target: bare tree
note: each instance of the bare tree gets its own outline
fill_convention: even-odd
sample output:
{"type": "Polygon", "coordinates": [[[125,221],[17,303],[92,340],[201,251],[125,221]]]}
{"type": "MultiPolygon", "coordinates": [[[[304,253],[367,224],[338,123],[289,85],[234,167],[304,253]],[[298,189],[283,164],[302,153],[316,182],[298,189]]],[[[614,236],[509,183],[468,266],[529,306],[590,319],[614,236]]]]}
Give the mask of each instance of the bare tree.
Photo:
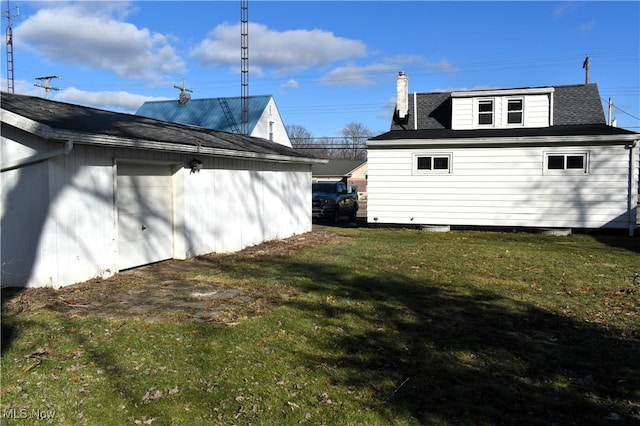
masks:
{"type": "Polygon", "coordinates": [[[373,132],[361,123],[352,122],[346,125],[341,131],[343,137],[313,137],[311,133],[303,126],[297,125],[291,125],[286,127],[292,146],[304,153],[315,157],[331,159],[365,160],[367,156],[366,149],[366,143],[367,139],[373,136],[373,132]]]}
{"type": "Polygon", "coordinates": [[[344,127],[341,131],[344,138],[342,150],[340,149],[342,155],[338,158],[353,160],[363,160],[367,158],[366,145],[367,139],[374,135],[371,130],[361,123],[351,122],[344,127]]]}
{"type": "Polygon", "coordinates": [[[308,131],[304,126],[298,125],[290,125],[285,126],[293,148],[295,148],[308,155],[313,157],[326,158],[327,154],[327,150],[325,146],[308,131]]]}
{"type": "Polygon", "coordinates": [[[287,125],[285,127],[293,148],[303,148],[310,144],[313,139],[313,135],[303,126],[299,125],[287,125]]]}

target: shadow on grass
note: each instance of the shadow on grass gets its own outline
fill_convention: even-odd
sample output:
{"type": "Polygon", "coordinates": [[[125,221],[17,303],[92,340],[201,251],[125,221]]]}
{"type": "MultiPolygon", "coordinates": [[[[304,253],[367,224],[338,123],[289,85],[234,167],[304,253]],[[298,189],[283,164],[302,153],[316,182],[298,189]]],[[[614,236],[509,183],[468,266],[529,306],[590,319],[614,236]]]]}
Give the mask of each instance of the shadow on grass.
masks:
{"type": "Polygon", "coordinates": [[[293,274],[309,278],[306,290],[322,296],[319,303],[303,297],[287,304],[340,330],[330,340],[317,341],[317,350],[305,355],[309,365],[329,365],[338,370],[334,383],[365,390],[376,396],[371,409],[378,407],[389,414],[390,419],[412,417],[422,424],[444,423],[465,424],[604,424],[608,417],[637,421],[640,399],[639,340],[621,338],[597,325],[580,322],[490,293],[474,290],[471,285],[463,294],[443,283],[419,281],[401,273],[374,275],[363,272],[347,273],[334,265],[296,263],[283,259],[269,258],[263,269],[273,271],[275,262],[283,277],[293,274]],[[366,325],[351,328],[354,323],[366,325]]]}
{"type": "Polygon", "coordinates": [[[4,354],[11,346],[16,337],[17,330],[16,327],[6,320],[4,313],[5,304],[17,297],[25,289],[21,288],[7,288],[5,287],[0,289],[1,308],[3,314],[0,318],[1,324],[1,353],[4,354]]]}

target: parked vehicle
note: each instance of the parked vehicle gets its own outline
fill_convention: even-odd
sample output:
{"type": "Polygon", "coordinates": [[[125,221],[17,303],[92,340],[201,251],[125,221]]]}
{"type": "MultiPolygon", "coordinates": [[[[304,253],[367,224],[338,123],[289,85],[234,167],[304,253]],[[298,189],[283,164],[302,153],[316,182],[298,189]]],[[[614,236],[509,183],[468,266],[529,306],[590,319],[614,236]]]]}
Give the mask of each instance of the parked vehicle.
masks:
{"type": "Polygon", "coordinates": [[[350,221],[355,221],[357,216],[358,206],[358,196],[357,191],[349,192],[343,181],[336,182],[317,182],[312,184],[312,219],[330,219],[335,223],[339,221],[341,217],[348,216],[350,221]]]}

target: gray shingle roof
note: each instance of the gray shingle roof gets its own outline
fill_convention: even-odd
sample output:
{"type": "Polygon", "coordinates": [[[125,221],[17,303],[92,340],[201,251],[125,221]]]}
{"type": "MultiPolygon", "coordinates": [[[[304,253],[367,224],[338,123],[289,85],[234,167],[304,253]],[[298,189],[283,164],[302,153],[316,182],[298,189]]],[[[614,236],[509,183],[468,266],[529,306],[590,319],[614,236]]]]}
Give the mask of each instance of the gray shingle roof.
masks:
{"type": "MultiPolygon", "coordinates": [[[[563,126],[593,124],[606,124],[604,113],[597,85],[593,84],[568,85],[554,86],[554,103],[553,108],[554,126],[563,126]]],[[[434,92],[430,93],[409,94],[409,118],[406,124],[398,123],[393,120],[389,130],[414,130],[414,96],[417,96],[416,100],[418,112],[417,121],[417,130],[438,129],[451,129],[451,92],[434,92]]]]}
{"type": "MultiPolygon", "coordinates": [[[[114,112],[48,100],[42,98],[1,92],[1,105],[3,109],[48,126],[54,130],[76,132],[79,138],[83,135],[102,135],[135,140],[168,143],[178,147],[195,145],[217,149],[271,155],[279,155],[291,157],[309,158],[309,156],[296,150],[265,139],[172,123],[134,115],[114,112]]],[[[82,143],[82,138],[75,142],[82,143]]]]}
{"type": "Polygon", "coordinates": [[[637,133],[625,129],[609,126],[605,124],[588,124],[584,125],[566,125],[554,126],[543,128],[518,128],[496,129],[460,130],[442,129],[420,129],[416,131],[392,130],[388,132],[369,139],[373,141],[379,140],[420,139],[476,139],[499,138],[527,137],[564,136],[599,136],[632,135],[637,133]]]}
{"type": "Polygon", "coordinates": [[[342,177],[346,176],[365,162],[367,160],[330,160],[324,164],[314,164],[312,167],[312,176],[317,177],[342,177]]]}

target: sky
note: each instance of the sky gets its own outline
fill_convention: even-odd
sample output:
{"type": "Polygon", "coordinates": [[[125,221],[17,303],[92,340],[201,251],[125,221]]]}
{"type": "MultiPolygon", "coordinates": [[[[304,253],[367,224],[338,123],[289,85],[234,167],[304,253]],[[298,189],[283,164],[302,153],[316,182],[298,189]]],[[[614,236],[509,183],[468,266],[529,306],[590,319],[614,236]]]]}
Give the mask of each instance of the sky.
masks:
{"type": "MultiPolygon", "coordinates": [[[[584,60],[590,58],[589,81],[598,84],[606,119],[612,98],[612,116],[620,126],[640,133],[640,2],[473,1],[280,1],[248,0],[248,95],[272,95],[285,125],[303,126],[313,137],[338,137],[348,123],[362,124],[376,135],[388,131],[395,102],[397,72],[407,72],[410,93],[477,89],[531,87],[585,83],[584,60]]],[[[133,114],[144,101],[178,99],[179,91],[174,86],[186,85],[193,99],[241,96],[241,1],[2,1],[2,31],[4,37],[10,13],[13,36],[14,92],[45,97],[45,90],[34,85],[45,83],[37,78],[52,75],[49,99],[133,114]]],[[[7,46],[2,43],[1,90],[8,91],[7,46]]]]}

